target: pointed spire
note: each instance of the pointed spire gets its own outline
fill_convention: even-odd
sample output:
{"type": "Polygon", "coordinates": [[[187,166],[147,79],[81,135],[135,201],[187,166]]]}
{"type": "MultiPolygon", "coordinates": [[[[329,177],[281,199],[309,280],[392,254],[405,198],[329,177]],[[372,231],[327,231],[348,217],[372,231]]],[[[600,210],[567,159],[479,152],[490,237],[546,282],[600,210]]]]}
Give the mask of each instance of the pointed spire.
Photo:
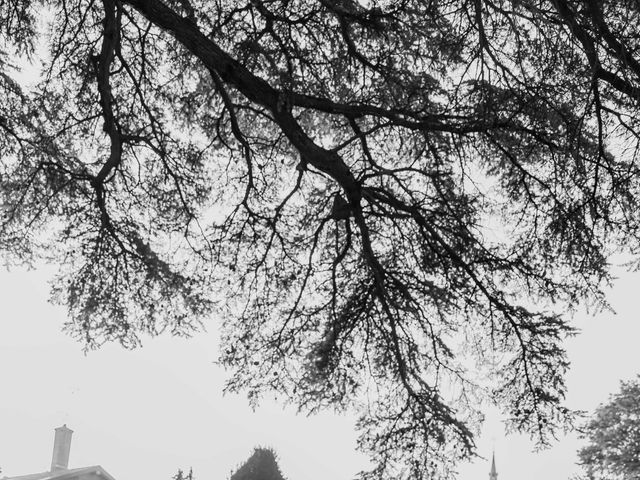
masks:
{"type": "Polygon", "coordinates": [[[495,464],[495,452],[493,452],[492,457],[491,469],[490,474],[490,480],[497,480],[497,476],[498,476],[495,464]]]}

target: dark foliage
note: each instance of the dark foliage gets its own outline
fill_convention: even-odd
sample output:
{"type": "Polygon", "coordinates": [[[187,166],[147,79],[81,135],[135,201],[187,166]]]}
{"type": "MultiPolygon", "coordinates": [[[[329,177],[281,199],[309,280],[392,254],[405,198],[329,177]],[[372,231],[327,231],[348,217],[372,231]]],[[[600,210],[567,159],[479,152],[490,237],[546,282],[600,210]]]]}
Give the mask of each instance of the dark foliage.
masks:
{"type": "Polygon", "coordinates": [[[264,448],[256,448],[251,456],[244,464],[240,466],[236,472],[231,475],[230,480],[285,480],[281,473],[277,463],[275,454],[272,449],[264,448]]]}
{"type": "Polygon", "coordinates": [[[483,401],[493,402],[505,412],[512,429],[530,433],[544,446],[559,429],[571,427],[573,415],[563,405],[566,358],[561,341],[574,332],[565,314],[582,301],[605,307],[602,290],[609,280],[608,262],[614,252],[638,253],[640,43],[638,2],[567,0],[212,0],[0,0],[0,246],[9,264],[48,260],[62,265],[53,298],[69,307],[68,331],[92,349],[110,340],[135,348],[145,334],[190,335],[213,317],[223,319],[222,364],[230,369],[229,390],[246,392],[254,402],[269,391],[309,412],[324,408],[358,410],[361,447],[376,460],[368,478],[435,478],[451,474],[458,459],[472,456],[483,401]],[[38,84],[25,90],[12,79],[10,64],[14,54],[42,59],[45,73],[38,84]]]}

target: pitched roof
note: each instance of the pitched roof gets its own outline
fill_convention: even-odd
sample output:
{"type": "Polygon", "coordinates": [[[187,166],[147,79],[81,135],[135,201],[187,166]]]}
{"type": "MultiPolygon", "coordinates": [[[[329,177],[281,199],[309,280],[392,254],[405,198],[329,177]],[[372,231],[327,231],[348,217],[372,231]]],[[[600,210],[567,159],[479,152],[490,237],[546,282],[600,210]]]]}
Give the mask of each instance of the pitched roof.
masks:
{"type": "Polygon", "coordinates": [[[71,469],[64,469],[20,476],[8,477],[3,477],[1,480],[70,480],[78,476],[89,473],[95,473],[99,476],[103,477],[106,480],[116,480],[100,466],[89,466],[91,467],[86,467],[71,469]]]}

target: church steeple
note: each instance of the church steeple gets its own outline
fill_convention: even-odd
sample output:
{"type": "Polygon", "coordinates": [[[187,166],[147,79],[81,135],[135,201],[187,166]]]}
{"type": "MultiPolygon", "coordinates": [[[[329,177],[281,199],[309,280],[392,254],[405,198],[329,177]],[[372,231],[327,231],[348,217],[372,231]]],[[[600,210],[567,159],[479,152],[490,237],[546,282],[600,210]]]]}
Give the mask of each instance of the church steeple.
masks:
{"type": "Polygon", "coordinates": [[[496,469],[495,462],[495,452],[493,452],[492,457],[491,470],[489,476],[490,474],[490,480],[497,480],[497,476],[498,476],[496,469]]]}

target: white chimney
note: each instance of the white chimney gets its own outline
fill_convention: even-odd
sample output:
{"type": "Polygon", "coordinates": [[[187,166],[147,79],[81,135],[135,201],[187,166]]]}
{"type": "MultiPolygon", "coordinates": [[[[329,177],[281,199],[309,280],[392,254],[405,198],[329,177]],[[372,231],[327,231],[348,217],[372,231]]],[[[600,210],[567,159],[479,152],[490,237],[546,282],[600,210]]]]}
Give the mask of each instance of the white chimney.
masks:
{"type": "Polygon", "coordinates": [[[66,470],[68,467],[71,439],[73,431],[67,428],[66,424],[55,429],[55,435],[51,469],[52,471],[66,470]]]}

